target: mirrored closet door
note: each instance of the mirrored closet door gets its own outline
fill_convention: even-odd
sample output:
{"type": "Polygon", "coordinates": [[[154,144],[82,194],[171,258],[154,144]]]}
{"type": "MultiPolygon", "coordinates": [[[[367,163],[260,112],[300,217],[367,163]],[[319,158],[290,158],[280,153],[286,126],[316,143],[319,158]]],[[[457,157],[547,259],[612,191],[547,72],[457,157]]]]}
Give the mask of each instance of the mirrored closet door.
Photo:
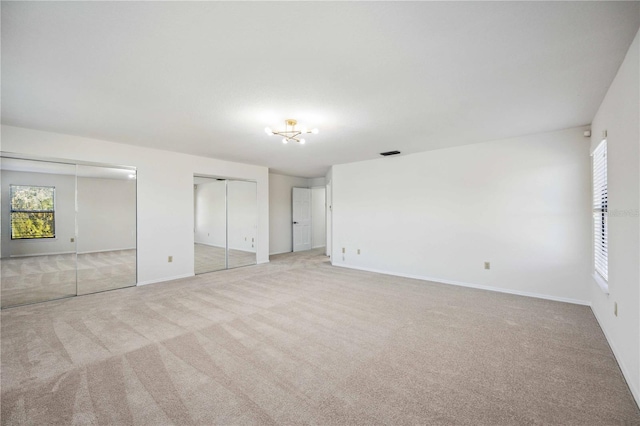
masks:
{"type": "Polygon", "coordinates": [[[75,194],[76,165],[2,157],[0,161],[2,194],[1,217],[1,245],[0,262],[1,284],[1,303],[3,307],[27,304],[74,296],[76,292],[75,194]]]}
{"type": "Polygon", "coordinates": [[[257,193],[255,182],[200,176],[194,176],[194,271],[198,274],[256,264],[257,193]]]}
{"type": "Polygon", "coordinates": [[[257,201],[256,182],[245,181],[227,180],[228,228],[228,267],[232,268],[256,264],[256,249],[255,241],[256,237],[257,211],[257,201]]]}
{"type": "Polygon", "coordinates": [[[226,180],[204,177],[194,177],[194,222],[195,226],[194,233],[195,274],[210,272],[226,269],[226,180]]]}
{"type": "Polygon", "coordinates": [[[126,169],[83,165],[77,165],[77,295],[85,294],[132,286],[136,284],[136,179],[135,171],[126,169]]]}
{"type": "Polygon", "coordinates": [[[1,154],[0,159],[1,213],[1,246],[0,253],[1,293],[1,308],[40,302],[136,285],[136,169],[91,165],[80,165],[70,162],[32,159],[12,154],[1,154]]]}

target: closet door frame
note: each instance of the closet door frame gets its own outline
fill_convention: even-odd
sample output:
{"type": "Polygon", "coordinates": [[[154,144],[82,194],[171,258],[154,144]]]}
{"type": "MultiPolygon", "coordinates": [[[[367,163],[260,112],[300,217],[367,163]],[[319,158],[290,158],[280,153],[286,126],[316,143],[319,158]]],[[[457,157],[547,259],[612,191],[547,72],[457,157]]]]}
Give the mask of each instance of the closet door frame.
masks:
{"type": "MultiPolygon", "coordinates": [[[[197,173],[193,173],[194,180],[198,178],[211,180],[224,181],[225,185],[225,207],[224,211],[225,215],[225,265],[224,269],[220,269],[198,273],[198,275],[223,270],[234,269],[238,267],[229,268],[229,264],[229,186],[229,182],[244,182],[253,183],[256,188],[255,195],[256,217],[256,223],[254,224],[257,231],[257,208],[258,204],[257,183],[255,180],[227,177],[216,175],[209,175],[197,173]]],[[[249,265],[237,266],[240,267],[249,266],[257,264],[258,234],[256,231],[254,239],[254,246],[256,249],[254,262],[249,265]]],[[[195,207],[195,199],[194,202],[194,219],[196,214],[195,207]]],[[[195,249],[194,251],[194,273],[195,271],[195,249]]],[[[195,246],[195,239],[194,241],[194,248],[195,246]]]]}
{"type": "Polygon", "coordinates": [[[137,206],[137,168],[133,166],[129,166],[70,159],[32,155],[14,152],[4,151],[0,151],[0,160],[15,160],[30,161],[51,164],[58,164],[72,166],[74,167],[74,219],[74,228],[73,232],[74,246],[73,253],[75,258],[74,262],[75,274],[75,294],[59,298],[55,298],[11,305],[3,306],[2,309],[17,306],[22,306],[32,304],[64,299],[78,296],[78,166],[86,166],[110,169],[117,169],[129,172],[135,174],[135,198],[133,207],[135,210],[135,246],[136,250],[135,259],[135,283],[131,286],[136,286],[138,282],[138,236],[137,227],[138,223],[137,206]]]}

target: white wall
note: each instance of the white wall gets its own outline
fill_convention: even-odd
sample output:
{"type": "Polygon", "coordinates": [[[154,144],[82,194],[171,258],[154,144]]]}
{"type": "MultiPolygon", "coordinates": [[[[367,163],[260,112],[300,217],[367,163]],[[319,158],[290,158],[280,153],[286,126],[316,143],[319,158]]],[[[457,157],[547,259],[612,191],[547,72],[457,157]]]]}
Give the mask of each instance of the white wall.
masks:
{"type": "Polygon", "coordinates": [[[197,184],[195,191],[195,234],[194,238],[196,243],[222,247],[226,247],[226,186],[225,181],[220,181],[213,179],[210,182],[197,184]]]}
{"type": "Polygon", "coordinates": [[[230,249],[239,250],[247,252],[255,252],[254,243],[252,240],[256,238],[256,194],[255,183],[242,181],[228,181],[228,240],[230,249]]]}
{"type": "Polygon", "coordinates": [[[326,178],[324,177],[318,177],[314,178],[310,178],[307,180],[309,188],[310,187],[316,187],[325,186],[326,184],[326,178]]]}
{"type": "Polygon", "coordinates": [[[78,177],[77,182],[77,199],[78,205],[77,222],[78,228],[77,249],[78,253],[84,253],[126,249],[132,249],[136,247],[136,184],[135,180],[110,179],[78,177]]]}
{"type": "Polygon", "coordinates": [[[315,187],[311,189],[312,240],[312,247],[314,248],[325,247],[326,235],[326,228],[325,224],[326,220],[325,199],[325,186],[315,187]]]}
{"type": "Polygon", "coordinates": [[[360,268],[465,285],[481,286],[503,291],[588,304],[589,292],[585,284],[589,279],[590,227],[590,172],[589,139],[583,137],[583,128],[560,131],[415,154],[333,166],[332,173],[333,197],[333,239],[332,264],[342,266],[360,268]],[[483,269],[485,260],[491,262],[491,270],[483,269]],[[343,246],[347,254],[340,253],[343,246]]]}
{"type": "Polygon", "coordinates": [[[270,247],[269,254],[276,254],[290,252],[293,250],[292,243],[292,187],[302,187],[307,188],[309,185],[309,179],[300,177],[296,177],[274,174],[269,174],[269,187],[270,247]]]}
{"type": "MultiPolygon", "coordinates": [[[[640,46],[639,33],[635,38],[631,47],[604,99],[592,123],[592,148],[600,142],[603,130],[607,130],[608,170],[609,238],[608,242],[609,256],[609,295],[605,294],[593,279],[589,281],[592,308],[607,337],[636,400],[640,405],[640,272],[638,268],[640,256],[640,221],[639,217],[640,201],[640,157],[639,153],[640,137],[640,46]],[[614,303],[618,303],[618,316],[614,316],[614,303]]],[[[589,270],[594,271],[591,264],[589,270]]]]}
{"type": "Polygon", "coordinates": [[[194,204],[193,175],[209,175],[257,181],[258,216],[257,233],[257,263],[267,262],[269,250],[269,203],[268,168],[225,161],[86,138],[2,125],[2,151],[49,157],[137,167],[138,279],[141,284],[194,275],[194,217],[193,208],[194,204]],[[173,255],[173,263],[168,263],[166,258],[173,255]]]}

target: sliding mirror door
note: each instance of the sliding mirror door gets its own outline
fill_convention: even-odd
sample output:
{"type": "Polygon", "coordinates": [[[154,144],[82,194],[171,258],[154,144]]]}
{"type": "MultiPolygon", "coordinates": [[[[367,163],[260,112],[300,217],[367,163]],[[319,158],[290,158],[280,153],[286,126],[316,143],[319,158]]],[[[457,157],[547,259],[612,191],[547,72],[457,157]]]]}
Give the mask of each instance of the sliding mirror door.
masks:
{"type": "Polygon", "coordinates": [[[228,221],[228,267],[232,268],[256,264],[256,244],[257,212],[257,195],[255,182],[229,180],[227,184],[228,221]]]}
{"type": "Polygon", "coordinates": [[[239,181],[217,178],[194,176],[194,256],[195,260],[194,269],[197,274],[256,264],[257,195],[255,182],[239,181]]]}
{"type": "Polygon", "coordinates": [[[195,176],[194,181],[194,243],[195,273],[199,274],[226,269],[226,245],[226,181],[222,179],[195,176]]]}
{"type": "Polygon", "coordinates": [[[134,168],[86,165],[54,160],[50,161],[21,158],[18,154],[1,154],[0,159],[1,212],[1,235],[0,258],[1,290],[0,299],[2,308],[51,300],[136,285],[136,172],[134,168]]]}
{"type": "Polygon", "coordinates": [[[136,171],[132,169],[82,165],[77,165],[77,259],[78,265],[77,294],[79,295],[132,286],[136,285],[136,171]]]}
{"type": "Polygon", "coordinates": [[[0,253],[1,295],[1,307],[6,307],[76,296],[76,260],[75,215],[76,165],[1,157],[0,161],[1,193],[1,246],[0,253]]]}

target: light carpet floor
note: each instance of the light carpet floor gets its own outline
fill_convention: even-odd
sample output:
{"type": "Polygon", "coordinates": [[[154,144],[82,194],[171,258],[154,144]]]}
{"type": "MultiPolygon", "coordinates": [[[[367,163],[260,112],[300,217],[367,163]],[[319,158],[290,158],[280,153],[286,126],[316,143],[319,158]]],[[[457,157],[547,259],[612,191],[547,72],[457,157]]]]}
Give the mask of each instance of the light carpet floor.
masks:
{"type": "Polygon", "coordinates": [[[67,254],[45,255],[9,258],[0,259],[1,296],[0,301],[2,308],[45,301],[121,288],[136,285],[136,250],[114,250],[102,252],[81,254],[71,253],[67,254]]]}
{"type": "Polygon", "coordinates": [[[425,424],[460,425],[638,425],[640,415],[605,339],[588,307],[413,280],[333,267],[319,250],[308,252],[274,256],[269,264],[218,272],[187,279],[2,310],[1,319],[2,424],[60,425],[65,424],[159,425],[312,424],[326,425],[425,424]]]}
{"type": "MultiPolygon", "coordinates": [[[[194,266],[195,274],[200,274],[225,269],[226,264],[225,257],[225,249],[221,247],[217,247],[196,243],[194,245],[194,266]]],[[[256,253],[230,249],[228,257],[229,264],[229,268],[234,268],[256,264],[256,253]]]]}

